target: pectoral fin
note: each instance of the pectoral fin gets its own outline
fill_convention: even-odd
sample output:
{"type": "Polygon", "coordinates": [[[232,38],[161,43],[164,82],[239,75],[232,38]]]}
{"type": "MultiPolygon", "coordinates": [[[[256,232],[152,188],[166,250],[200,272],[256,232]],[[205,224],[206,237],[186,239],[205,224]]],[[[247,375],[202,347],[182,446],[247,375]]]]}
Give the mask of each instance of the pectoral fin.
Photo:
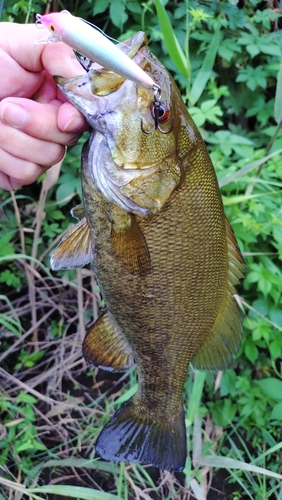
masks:
{"type": "Polygon", "coordinates": [[[133,355],[131,349],[118,329],[109,316],[108,312],[104,312],[88,331],[83,343],[83,354],[86,360],[92,363],[96,366],[109,370],[123,371],[129,368],[134,362],[133,355]]]}
{"type": "MultiPolygon", "coordinates": [[[[80,221],[69,230],[62,239],[60,243],[51,257],[51,269],[56,270],[69,269],[82,267],[90,263],[93,259],[93,253],[89,227],[86,219],[84,216],[80,221]]],[[[82,214],[77,206],[73,211],[73,215],[77,218],[82,214]],[[77,208],[78,210],[77,214],[74,212],[77,208]]]]}
{"type": "Polygon", "coordinates": [[[113,249],[118,259],[120,259],[128,269],[131,274],[142,276],[149,274],[151,271],[151,260],[149,251],[146,240],[139,226],[133,216],[131,216],[129,227],[123,230],[113,225],[111,235],[113,249]]]}

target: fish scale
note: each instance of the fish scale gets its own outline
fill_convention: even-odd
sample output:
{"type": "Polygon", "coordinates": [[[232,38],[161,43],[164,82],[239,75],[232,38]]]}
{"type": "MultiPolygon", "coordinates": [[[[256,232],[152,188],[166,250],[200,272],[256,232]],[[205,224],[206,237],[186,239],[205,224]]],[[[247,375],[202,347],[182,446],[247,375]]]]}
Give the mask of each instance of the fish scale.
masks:
{"type": "MultiPolygon", "coordinates": [[[[151,92],[127,80],[118,83],[108,95],[95,95],[89,91],[95,88],[95,70],[70,81],[57,77],[58,86],[66,96],[87,118],[93,130],[91,136],[82,153],[82,183],[84,214],[79,210],[78,230],[72,227],[52,256],[53,269],[86,265],[90,260],[107,309],[89,329],[83,344],[83,352],[87,361],[107,369],[126,370],[135,360],[138,374],[138,389],[135,395],[116,412],[101,432],[96,443],[96,450],[105,460],[150,463],[162,469],[182,470],[185,464],[187,449],[182,395],[189,365],[202,370],[218,370],[228,367],[239,349],[242,333],[241,316],[233,296],[236,284],[243,275],[243,260],[231,227],[225,217],[215,172],[206,148],[198,130],[192,120],[170,75],[145,46],[145,37],[139,33],[130,42],[136,63],[160,84],[168,109],[161,127],[154,129],[151,92]]],[[[99,88],[109,88],[107,72],[99,71],[99,88]]]]}

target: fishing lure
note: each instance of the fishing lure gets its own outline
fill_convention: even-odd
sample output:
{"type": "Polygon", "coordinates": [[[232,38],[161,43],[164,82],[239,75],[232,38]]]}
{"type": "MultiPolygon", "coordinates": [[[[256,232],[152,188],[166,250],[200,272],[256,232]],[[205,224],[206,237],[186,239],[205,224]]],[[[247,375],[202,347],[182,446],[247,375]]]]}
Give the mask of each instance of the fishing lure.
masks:
{"type": "Polygon", "coordinates": [[[148,74],[144,71],[131,59],[98,30],[82,19],[74,16],[67,11],[62,11],[58,13],[52,13],[44,15],[36,14],[36,25],[45,27],[51,31],[52,35],[49,39],[38,43],[49,43],[62,41],[76,51],[91,60],[96,62],[102,66],[146,88],[150,88],[155,92],[160,94],[160,88],[148,74]]]}

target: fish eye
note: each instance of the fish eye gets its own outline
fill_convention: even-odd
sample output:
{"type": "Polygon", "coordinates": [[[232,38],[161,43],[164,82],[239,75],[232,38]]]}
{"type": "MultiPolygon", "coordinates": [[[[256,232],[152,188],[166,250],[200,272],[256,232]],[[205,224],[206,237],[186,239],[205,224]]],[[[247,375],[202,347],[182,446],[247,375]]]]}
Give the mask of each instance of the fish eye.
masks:
{"type": "Polygon", "coordinates": [[[49,27],[52,32],[55,32],[56,30],[54,24],[50,24],[49,27]]]}
{"type": "Polygon", "coordinates": [[[164,108],[161,104],[157,104],[155,101],[151,104],[150,108],[151,112],[153,118],[156,119],[156,115],[157,117],[158,122],[163,122],[167,121],[170,115],[170,111],[169,110],[164,108]]]}

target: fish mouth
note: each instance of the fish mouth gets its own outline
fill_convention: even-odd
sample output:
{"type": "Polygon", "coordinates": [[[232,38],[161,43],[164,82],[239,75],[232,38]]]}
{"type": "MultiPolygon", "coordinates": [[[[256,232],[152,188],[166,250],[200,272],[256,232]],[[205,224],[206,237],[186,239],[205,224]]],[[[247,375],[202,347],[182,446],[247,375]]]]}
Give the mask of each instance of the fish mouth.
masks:
{"type": "Polygon", "coordinates": [[[68,79],[66,79],[61,76],[56,75],[54,76],[53,77],[55,81],[58,85],[63,85],[66,81],[68,79]]]}
{"type": "Polygon", "coordinates": [[[93,95],[92,90],[91,81],[88,74],[86,74],[77,76],[70,79],[67,79],[63,77],[58,75],[54,76],[54,79],[58,86],[61,91],[70,102],[84,115],[91,126],[93,126],[93,122],[97,113],[97,101],[93,95]]]}
{"type": "MultiPolygon", "coordinates": [[[[59,75],[54,75],[53,77],[56,83],[61,87],[67,87],[71,86],[73,82],[79,83],[78,82],[78,80],[82,79],[86,76],[84,75],[79,75],[72,78],[65,78],[59,75]]],[[[81,85],[85,85],[87,82],[86,80],[84,84],[83,81],[81,85]]],[[[68,89],[69,88],[66,88],[66,92],[68,89]]],[[[62,88],[61,90],[63,90],[62,88]]]]}

